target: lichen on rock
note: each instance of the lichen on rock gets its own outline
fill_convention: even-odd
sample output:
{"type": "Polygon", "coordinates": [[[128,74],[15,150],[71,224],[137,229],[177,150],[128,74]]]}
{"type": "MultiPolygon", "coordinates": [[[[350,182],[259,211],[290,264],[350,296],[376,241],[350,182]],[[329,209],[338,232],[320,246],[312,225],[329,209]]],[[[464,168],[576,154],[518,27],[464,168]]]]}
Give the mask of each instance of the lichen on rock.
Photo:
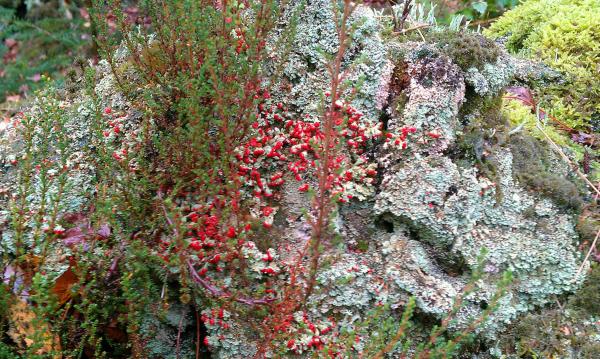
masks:
{"type": "MultiPolygon", "coordinates": [[[[343,65],[356,92],[347,91],[344,97],[373,125],[364,157],[356,156],[345,175],[355,179],[365,170],[373,174],[361,183],[349,180],[343,185],[349,200],[335,204],[333,226],[340,241],[325,244],[314,291],[307,299],[305,312],[295,312],[289,333],[298,334],[297,342],[288,342],[286,355],[304,355],[313,337],[300,329],[312,326],[325,336],[343,328],[358,327],[374,306],[389,306],[398,317],[409,297],[415,297],[418,312],[435,323],[447,315],[481,263],[480,253],[487,250],[477,291],[467,294],[449,330],[459,333],[490,304],[504,271],[511,271],[516,279],[488,321],[476,330],[480,340],[494,346],[504,331],[524,315],[578,289],[586,276],[575,276],[580,266],[574,211],[581,201],[569,170],[534,137],[510,131],[516,124],[508,119],[499,99],[506,87],[517,82],[552,80],[551,72],[544,66],[513,57],[502,46],[471,32],[426,33],[427,37],[406,39],[399,35],[384,40],[381,34],[383,25],[372,9],[360,6],[351,20],[357,28],[343,65]],[[384,138],[378,141],[379,122],[386,133],[410,132],[409,139],[400,146],[384,138]],[[464,39],[482,55],[476,59],[458,47],[464,39]],[[553,180],[564,192],[551,194],[543,189],[553,180]]],[[[93,94],[82,90],[60,103],[66,121],[63,126],[70,143],[68,190],[62,199],[59,216],[82,210],[96,194],[98,145],[122,167],[135,173],[138,163],[122,163],[126,153],[143,146],[142,131],[161,136],[150,119],[142,130],[141,114],[121,92],[107,62],[102,61],[95,67],[93,94]],[[105,118],[96,116],[105,107],[105,118]]],[[[339,46],[328,0],[311,0],[302,5],[291,2],[269,45],[286,31],[286,21],[298,21],[289,53],[272,54],[285,65],[273,98],[286,104],[286,116],[306,118],[316,124],[329,78],[324,59],[339,46]]],[[[239,254],[243,257],[247,279],[261,284],[247,286],[247,292],[265,291],[264,283],[288,283],[287,269],[311,238],[311,228],[306,218],[311,199],[291,181],[282,186],[275,206],[261,206],[272,199],[252,199],[249,217],[268,208],[261,230],[254,228],[255,241],[246,241],[239,254]]],[[[217,358],[246,358],[257,354],[261,340],[254,327],[245,324],[243,314],[220,306],[220,298],[210,301],[198,294],[204,289],[231,298],[225,291],[233,279],[225,266],[215,260],[215,271],[206,278],[219,278],[221,287],[198,286],[197,296],[205,332],[205,345],[217,358]]],[[[201,328],[187,303],[178,303],[148,317],[140,326],[151,355],[171,358],[177,349],[183,358],[193,355],[192,339],[201,328]],[[173,341],[186,343],[175,348],[173,341]]],[[[11,125],[2,131],[0,159],[2,242],[11,242],[9,195],[17,187],[15,162],[22,158],[22,140],[11,125]]],[[[166,262],[163,277],[179,275],[183,268],[166,262]]],[[[157,243],[167,243],[171,232],[154,233],[157,243]]],[[[251,198],[258,179],[243,188],[245,198],[251,198]]],[[[142,79],[124,71],[122,75],[135,84],[142,79]]],[[[35,103],[25,116],[40,116],[35,103]]],[[[283,168],[277,180],[294,176],[283,168]]],[[[357,348],[370,341],[368,336],[357,340],[357,348]]],[[[159,211],[170,221],[168,209],[157,206],[159,211]]],[[[31,197],[28,202],[35,207],[41,199],[31,197]]],[[[317,182],[307,174],[306,187],[317,182]]],[[[267,160],[254,162],[256,172],[267,160]]],[[[117,63],[123,64],[127,57],[120,53],[117,63]]],[[[194,221],[186,217],[181,222],[183,227],[194,221]]],[[[35,183],[39,181],[35,174],[25,173],[35,183]]],[[[273,61],[264,66],[274,74],[273,61]]],[[[423,332],[433,323],[422,323],[423,332]]],[[[186,203],[187,211],[198,204],[186,203]]],[[[265,315],[256,308],[257,319],[265,315]]],[[[115,171],[115,184],[121,179],[115,171]]]]}

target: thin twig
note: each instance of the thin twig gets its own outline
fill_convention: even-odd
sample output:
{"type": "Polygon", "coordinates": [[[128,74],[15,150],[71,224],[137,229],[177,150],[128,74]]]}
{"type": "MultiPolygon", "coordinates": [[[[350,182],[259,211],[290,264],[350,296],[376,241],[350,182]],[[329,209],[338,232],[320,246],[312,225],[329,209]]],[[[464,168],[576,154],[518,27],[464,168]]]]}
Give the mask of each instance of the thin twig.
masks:
{"type": "Polygon", "coordinates": [[[196,307],[194,309],[196,320],[196,353],[195,359],[199,359],[200,349],[200,318],[196,307]]]}
{"type": "Polygon", "coordinates": [[[405,34],[411,31],[418,30],[423,28],[427,28],[431,26],[430,24],[421,24],[405,29],[401,29],[403,30],[392,32],[395,34],[405,34]]]}
{"type": "MultiPolygon", "coordinates": [[[[404,29],[403,28],[405,23],[408,17],[413,6],[411,5],[412,0],[404,0],[404,3],[402,15],[400,20],[400,24],[398,24],[398,28],[395,27],[394,30],[404,29]]],[[[394,11],[393,7],[392,9],[392,13],[394,11]]]]}
{"type": "Polygon", "coordinates": [[[596,246],[596,244],[600,236],[600,229],[599,229],[596,235],[594,240],[591,245],[590,248],[587,253],[575,276],[574,280],[578,280],[577,279],[581,273],[585,265],[591,254],[596,246]]]}
{"type": "Polygon", "coordinates": [[[544,129],[540,126],[539,121],[536,124],[536,126],[541,132],[547,140],[566,163],[570,165],[577,174],[596,194],[600,195],[600,191],[587,177],[587,176],[580,171],[577,165],[576,165],[570,160],[568,156],[566,156],[559,146],[550,138],[544,129]]]}
{"type": "MultiPolygon", "coordinates": [[[[233,296],[231,294],[219,288],[204,278],[200,277],[194,267],[193,263],[188,258],[187,263],[190,274],[193,280],[202,286],[214,296],[222,298],[230,298],[233,296]]],[[[246,304],[251,306],[258,305],[265,305],[270,303],[276,300],[276,298],[268,297],[264,297],[256,299],[252,298],[242,297],[237,297],[233,299],[238,303],[246,304]]]]}
{"type": "Polygon", "coordinates": [[[180,357],[180,351],[181,337],[183,321],[185,314],[184,310],[182,310],[181,317],[178,328],[178,332],[176,342],[176,358],[179,359],[180,357]]]}

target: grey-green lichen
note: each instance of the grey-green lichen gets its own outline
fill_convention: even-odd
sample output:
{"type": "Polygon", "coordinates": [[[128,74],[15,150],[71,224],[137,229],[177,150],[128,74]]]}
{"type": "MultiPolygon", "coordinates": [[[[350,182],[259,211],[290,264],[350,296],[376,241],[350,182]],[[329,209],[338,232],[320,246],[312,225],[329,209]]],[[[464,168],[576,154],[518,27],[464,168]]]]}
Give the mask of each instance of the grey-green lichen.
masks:
{"type": "MultiPolygon", "coordinates": [[[[329,56],[334,56],[337,51],[339,41],[333,19],[332,3],[327,0],[309,0],[291,3],[286,9],[280,29],[274,37],[283,38],[293,19],[297,24],[290,43],[290,53],[278,53],[275,60],[284,60],[285,64],[279,86],[283,90],[281,94],[274,94],[300,113],[319,114],[321,96],[329,87],[330,77],[325,66],[329,56]]],[[[387,48],[380,36],[381,25],[371,10],[365,7],[358,7],[350,19],[351,26],[356,27],[353,33],[352,44],[346,52],[343,62],[344,68],[348,70],[347,79],[353,87],[343,93],[347,100],[351,100],[352,105],[372,119],[376,119],[381,107],[381,101],[377,95],[385,85],[386,69],[389,73],[387,48]]]]}
{"type": "MultiPolygon", "coordinates": [[[[409,232],[412,237],[410,254],[419,269],[400,273],[394,278],[398,286],[417,296],[419,307],[427,312],[439,315],[448,310],[451,301],[462,288],[482,248],[489,249],[485,271],[491,276],[470,306],[474,308],[495,290],[493,278],[502,271],[511,270],[518,279],[512,286],[509,300],[503,301],[493,319],[486,326],[487,335],[492,336],[521,314],[552,301],[554,296],[574,291],[582,281],[574,277],[580,264],[576,244],[575,219],[548,199],[530,194],[517,183],[513,176],[511,151],[503,147],[490,147],[486,155],[495,161],[497,178],[482,176],[475,167],[466,168],[458,166],[453,160],[436,150],[454,145],[456,131],[460,130],[457,108],[463,99],[459,96],[452,112],[445,106],[436,107],[435,104],[446,104],[453,90],[462,93],[465,85],[457,81],[449,85],[446,74],[457,71],[450,62],[437,60],[438,65],[433,67],[430,53],[418,46],[409,56],[409,73],[421,75],[408,88],[408,101],[402,117],[393,118],[394,126],[432,124],[441,130],[442,136],[437,143],[430,145],[431,140],[426,138],[411,152],[410,158],[395,161],[383,156],[381,164],[386,167],[374,208],[376,214],[384,215],[397,223],[393,230],[409,232]],[[443,263],[450,260],[451,264],[458,262],[466,266],[463,274],[448,273],[448,265],[443,263]],[[417,107],[410,106],[414,88],[416,97],[424,103],[417,107]],[[424,118],[422,108],[428,108],[428,121],[414,122],[413,117],[424,118]],[[498,201],[496,190],[503,193],[502,199],[498,201]],[[421,69],[429,67],[430,72],[423,74],[421,69]],[[421,78],[430,79],[424,87],[421,78]],[[531,208],[534,216],[527,215],[531,208]]],[[[472,74],[477,71],[478,81],[472,81],[466,74],[465,83],[481,96],[492,95],[511,82],[513,72],[509,57],[505,57],[503,65],[486,64],[483,71],[468,69],[472,74]]],[[[461,80],[459,72],[453,78],[461,80]]]]}
{"type": "MultiPolygon", "coordinates": [[[[350,327],[363,320],[368,309],[377,304],[388,304],[395,309],[401,308],[409,296],[415,296],[419,310],[438,319],[443,317],[468,281],[482,248],[488,249],[483,278],[477,283],[480,290],[466,297],[466,305],[459,313],[454,329],[464,327],[470,318],[482,312],[481,305],[491,299],[502,271],[511,270],[517,279],[493,316],[480,330],[485,338],[493,338],[519,316],[577,289],[585,277],[574,278],[580,262],[577,250],[574,218],[546,196],[525,190],[515,177],[514,150],[500,146],[483,147],[476,157],[493,160],[496,173],[493,177],[478,169],[474,159],[461,164],[449,155],[465,129],[476,117],[490,115],[485,111],[471,111],[464,117],[460,109],[492,99],[515,80],[546,79],[545,70],[502,53],[486,62],[463,68],[442,48],[426,42],[394,43],[392,53],[379,35],[382,26],[370,9],[360,7],[352,20],[359,25],[345,62],[346,66],[359,58],[367,59],[355,67],[349,78],[356,83],[363,82],[352,103],[373,120],[377,118],[385,101],[394,64],[404,63],[408,85],[400,90],[407,100],[388,110],[390,131],[398,131],[405,126],[415,127],[418,133],[411,139],[408,152],[401,152],[390,146],[382,146],[373,154],[382,180],[368,188],[350,188],[360,199],[340,208],[335,225],[343,240],[340,247],[332,248],[324,255],[329,263],[318,275],[318,285],[309,303],[310,315],[318,320],[334,316],[340,326],[350,327]]],[[[272,95],[282,99],[294,114],[317,113],[321,94],[327,87],[328,79],[321,51],[332,54],[338,45],[329,0],[308,1],[297,14],[298,25],[280,85],[290,84],[289,91],[272,95]]],[[[90,141],[93,101],[85,94],[74,97],[67,111],[67,134],[72,137],[74,171],[69,179],[73,194],[67,194],[64,212],[80,210],[93,191],[93,160],[82,150],[90,141]]],[[[282,228],[277,254],[289,262],[310,238],[311,229],[301,215],[311,202],[290,183],[283,187],[282,200],[271,220],[276,227],[282,228]]],[[[193,348],[188,335],[194,319],[185,305],[173,305],[164,317],[149,317],[142,328],[145,333],[156,333],[146,345],[155,357],[172,357],[179,325],[183,328],[182,358],[193,348]]],[[[230,328],[205,322],[209,347],[218,358],[242,358],[254,355],[259,338],[234,314],[224,313],[230,328]]],[[[104,105],[127,114],[123,123],[126,142],[134,142],[140,126],[137,118],[117,88],[106,62],[101,62],[96,68],[97,83],[95,90],[104,105]]],[[[3,129],[0,156],[0,172],[3,227],[11,216],[4,206],[15,186],[15,169],[11,163],[19,158],[22,149],[13,127],[3,129]]],[[[261,252],[253,247],[244,254],[257,260],[251,263],[258,277],[267,264],[258,259],[261,252]]],[[[565,171],[553,160],[548,163],[552,171],[565,171]]],[[[107,146],[122,146],[109,135],[106,140],[107,146]]],[[[3,241],[7,241],[12,232],[3,230],[3,241]]],[[[211,314],[214,308],[203,308],[205,314],[211,314]]],[[[294,12],[293,5],[287,14],[289,20],[294,12]]]]}
{"type": "Polygon", "coordinates": [[[147,313],[158,313],[154,315],[145,316],[139,332],[146,338],[152,338],[152,340],[148,340],[146,345],[147,355],[151,358],[162,358],[166,359],[183,358],[190,358],[195,357],[196,347],[196,340],[195,342],[196,331],[193,324],[195,321],[194,314],[190,307],[179,303],[174,303],[165,310],[161,311],[151,310],[147,313]]]}

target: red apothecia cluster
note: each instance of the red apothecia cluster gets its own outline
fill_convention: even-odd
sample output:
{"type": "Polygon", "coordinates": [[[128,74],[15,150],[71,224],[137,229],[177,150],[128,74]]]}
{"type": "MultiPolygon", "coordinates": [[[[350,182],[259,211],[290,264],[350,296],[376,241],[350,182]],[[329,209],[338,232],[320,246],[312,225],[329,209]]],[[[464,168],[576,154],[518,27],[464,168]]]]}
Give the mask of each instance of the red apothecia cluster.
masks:
{"type": "MultiPolygon", "coordinates": [[[[205,204],[195,204],[184,209],[184,248],[165,237],[161,240],[158,250],[160,256],[168,263],[173,254],[185,251],[193,269],[204,286],[215,295],[229,295],[225,286],[217,286],[218,278],[226,273],[227,264],[236,258],[244,258],[244,249],[255,249],[254,243],[248,240],[257,222],[266,229],[271,228],[275,211],[273,207],[279,199],[283,185],[289,180],[297,182],[297,191],[310,192],[324,145],[325,132],[319,119],[307,115],[300,119],[294,118],[288,113],[284,104],[273,101],[268,93],[262,92],[256,121],[252,123],[246,142],[235,149],[234,159],[237,170],[237,179],[241,185],[237,190],[222,190],[205,204]]],[[[351,105],[338,100],[333,107],[336,111],[333,141],[329,144],[335,147],[334,155],[329,162],[327,189],[338,202],[345,202],[352,199],[352,193],[347,193],[345,184],[371,185],[377,172],[364,153],[370,141],[380,139],[400,149],[406,149],[408,136],[416,132],[416,128],[408,127],[402,128],[399,134],[382,133],[382,124],[371,123],[351,105]]],[[[293,351],[322,348],[326,341],[322,336],[331,331],[332,327],[317,329],[304,314],[303,321],[309,332],[302,335],[310,335],[310,340],[297,341],[293,339],[288,342],[288,348],[293,351]]],[[[262,258],[255,259],[264,264],[258,271],[265,277],[269,298],[274,298],[277,294],[268,278],[280,274],[277,266],[270,263],[275,260],[270,248],[262,258]]],[[[116,117],[108,107],[104,112],[107,122],[104,137],[121,135],[121,118],[116,117]]],[[[202,320],[209,325],[217,324],[224,329],[228,328],[220,309],[219,313],[203,316],[202,320]]],[[[296,331],[293,317],[276,330],[282,332],[296,331]]],[[[126,157],[127,152],[113,152],[114,159],[121,161],[126,157]]]]}
{"type": "MultiPolygon", "coordinates": [[[[112,139],[121,137],[123,135],[122,128],[122,122],[126,119],[126,115],[118,116],[113,111],[111,107],[106,107],[103,112],[104,119],[106,123],[105,129],[103,131],[103,135],[105,138],[112,139]]],[[[121,149],[113,151],[112,154],[113,159],[120,162],[124,160],[127,156],[128,152],[126,147],[121,148],[121,149]]]]}

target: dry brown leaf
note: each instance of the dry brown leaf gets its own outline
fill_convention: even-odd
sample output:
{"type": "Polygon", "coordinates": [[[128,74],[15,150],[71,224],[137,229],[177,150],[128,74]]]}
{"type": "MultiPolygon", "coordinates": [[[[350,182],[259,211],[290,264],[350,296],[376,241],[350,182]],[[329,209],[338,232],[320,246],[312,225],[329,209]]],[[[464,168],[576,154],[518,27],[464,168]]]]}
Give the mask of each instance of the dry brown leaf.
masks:
{"type": "Polygon", "coordinates": [[[58,298],[60,305],[64,304],[72,298],[72,287],[78,282],[78,278],[73,271],[70,266],[65,272],[56,279],[55,284],[52,290],[53,292],[58,298]]]}
{"type": "Polygon", "coordinates": [[[51,334],[50,326],[45,323],[39,321],[35,322],[36,317],[35,313],[26,302],[20,299],[15,299],[8,310],[9,326],[7,333],[11,339],[15,342],[20,349],[24,350],[35,344],[41,346],[35,353],[40,355],[49,354],[55,359],[63,358],[60,354],[60,342],[57,336],[51,334]],[[42,338],[42,343],[35,343],[33,339],[37,336],[42,338]]]}

